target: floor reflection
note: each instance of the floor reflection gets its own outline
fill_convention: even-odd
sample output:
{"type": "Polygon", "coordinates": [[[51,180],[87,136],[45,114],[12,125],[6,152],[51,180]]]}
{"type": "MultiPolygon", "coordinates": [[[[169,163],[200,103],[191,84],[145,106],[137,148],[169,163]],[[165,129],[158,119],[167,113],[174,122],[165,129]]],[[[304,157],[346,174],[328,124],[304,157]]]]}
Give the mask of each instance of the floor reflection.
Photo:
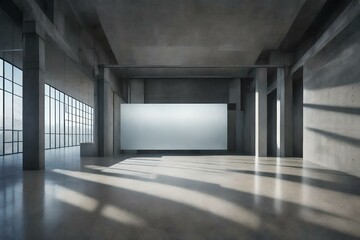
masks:
{"type": "Polygon", "coordinates": [[[359,179],[342,173],[325,169],[315,165],[304,165],[301,159],[259,158],[240,156],[162,156],[158,155],[122,156],[111,158],[79,158],[79,148],[46,151],[47,170],[42,172],[21,172],[21,155],[3,158],[0,165],[0,239],[360,239],[360,212],[359,179]]]}

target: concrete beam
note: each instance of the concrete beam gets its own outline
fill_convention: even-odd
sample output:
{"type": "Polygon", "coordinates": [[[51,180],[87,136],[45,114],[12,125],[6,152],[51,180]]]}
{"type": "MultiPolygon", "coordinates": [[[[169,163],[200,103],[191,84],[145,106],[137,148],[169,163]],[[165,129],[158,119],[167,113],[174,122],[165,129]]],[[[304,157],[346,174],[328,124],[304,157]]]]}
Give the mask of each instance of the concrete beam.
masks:
{"type": "Polygon", "coordinates": [[[286,67],[282,64],[278,64],[268,65],[270,64],[264,65],[258,65],[254,64],[252,65],[218,65],[220,66],[210,65],[199,66],[193,65],[100,65],[100,67],[107,68],[115,68],[132,69],[143,68],[145,69],[150,68],[148,69],[155,68],[172,68],[179,69],[186,68],[190,69],[205,68],[228,69],[249,68],[273,68],[286,67]]]}
{"type": "Polygon", "coordinates": [[[45,143],[44,139],[45,135],[44,110],[45,59],[45,50],[44,35],[42,29],[36,21],[25,21],[23,25],[23,108],[23,170],[43,170],[45,167],[44,157],[45,149],[45,143]]]}
{"type": "Polygon", "coordinates": [[[267,69],[265,68],[256,68],[255,85],[256,90],[255,93],[255,153],[257,157],[262,157],[267,156],[267,69]]]}
{"type": "Polygon", "coordinates": [[[353,0],[349,5],[338,17],[322,35],[316,42],[313,46],[308,49],[305,53],[292,67],[290,73],[291,75],[296,72],[299,68],[303,66],[308,59],[314,56],[323,48],[330,42],[342,31],[356,18],[360,15],[360,0],[353,0]]]}
{"type": "MultiPolygon", "coordinates": [[[[57,29],[51,21],[47,16],[42,10],[36,1],[37,0],[12,0],[20,9],[23,9],[25,19],[30,17],[30,19],[34,19],[48,36],[63,50],[65,54],[71,58],[87,76],[91,79],[95,81],[92,71],[91,73],[82,63],[76,52],[73,49],[67,42],[60,32],[57,29]]],[[[57,11],[54,8],[53,11],[57,11]]]]}
{"type": "Polygon", "coordinates": [[[197,75],[190,75],[178,76],[180,75],[168,76],[161,75],[153,76],[145,75],[143,76],[131,76],[128,78],[133,79],[233,79],[242,78],[245,76],[215,76],[201,75],[195,76],[197,75]]]}
{"type": "Polygon", "coordinates": [[[77,63],[80,63],[80,60],[65,40],[61,35],[56,29],[53,24],[48,18],[42,10],[35,0],[13,0],[15,4],[19,7],[23,9],[24,12],[26,12],[44,29],[45,33],[49,35],[64,51],[71,59],[77,63]]]}

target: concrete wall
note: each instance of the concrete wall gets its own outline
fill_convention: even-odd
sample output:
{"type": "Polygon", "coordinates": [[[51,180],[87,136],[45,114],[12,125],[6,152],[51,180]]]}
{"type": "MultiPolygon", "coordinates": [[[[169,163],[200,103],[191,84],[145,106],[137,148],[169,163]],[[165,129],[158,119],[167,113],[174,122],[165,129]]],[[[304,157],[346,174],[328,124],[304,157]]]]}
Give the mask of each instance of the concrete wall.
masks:
{"type": "Polygon", "coordinates": [[[306,62],[304,66],[304,160],[313,162],[341,171],[360,176],[360,70],[359,66],[360,58],[360,19],[359,17],[315,56],[306,62]]]}
{"type": "Polygon", "coordinates": [[[229,99],[229,87],[227,79],[149,79],[145,80],[144,89],[144,97],[145,103],[228,103],[229,99]]]}
{"type": "Polygon", "coordinates": [[[130,99],[130,103],[144,103],[144,79],[131,79],[130,84],[130,95],[129,93],[130,99]]]}
{"type": "Polygon", "coordinates": [[[88,75],[74,62],[52,41],[48,39],[45,50],[46,58],[45,81],[46,83],[71,96],[91,106],[94,106],[94,81],[91,76],[88,75]]]}

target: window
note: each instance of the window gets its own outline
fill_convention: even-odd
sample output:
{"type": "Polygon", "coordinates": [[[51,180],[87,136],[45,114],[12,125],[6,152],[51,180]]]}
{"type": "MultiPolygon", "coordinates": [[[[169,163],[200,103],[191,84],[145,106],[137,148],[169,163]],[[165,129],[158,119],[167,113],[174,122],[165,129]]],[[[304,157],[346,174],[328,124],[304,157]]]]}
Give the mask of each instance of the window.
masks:
{"type": "Polygon", "coordinates": [[[22,152],[22,143],[23,139],[22,124],[22,71],[18,68],[7,62],[1,59],[0,60],[0,155],[13,154],[22,152]]]}
{"type": "Polygon", "coordinates": [[[93,108],[50,86],[45,83],[45,149],[49,149],[67,147],[76,146],[83,142],[93,142],[93,108]]]}
{"type": "MultiPolygon", "coordinates": [[[[81,102],[46,84],[45,85],[45,149],[59,148],[66,147],[76,146],[83,142],[93,142],[93,108],[81,102]]],[[[21,153],[23,148],[22,110],[22,100],[23,90],[22,85],[23,81],[22,76],[22,70],[16,67],[0,58],[0,155],[5,155],[10,154],[21,153]]]]}

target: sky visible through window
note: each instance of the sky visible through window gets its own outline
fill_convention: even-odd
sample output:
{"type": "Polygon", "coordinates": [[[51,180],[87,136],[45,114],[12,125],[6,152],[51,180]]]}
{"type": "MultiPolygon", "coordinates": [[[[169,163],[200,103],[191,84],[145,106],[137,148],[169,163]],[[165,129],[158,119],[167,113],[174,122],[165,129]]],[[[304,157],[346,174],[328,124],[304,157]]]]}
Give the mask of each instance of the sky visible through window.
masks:
{"type": "MultiPolygon", "coordinates": [[[[93,108],[50,86],[45,83],[45,149],[59,148],[64,147],[76,146],[83,142],[93,142],[93,108]]],[[[14,154],[22,152],[23,146],[22,111],[22,85],[23,81],[22,76],[22,70],[5,61],[0,58],[0,155],[14,154]]]]}

